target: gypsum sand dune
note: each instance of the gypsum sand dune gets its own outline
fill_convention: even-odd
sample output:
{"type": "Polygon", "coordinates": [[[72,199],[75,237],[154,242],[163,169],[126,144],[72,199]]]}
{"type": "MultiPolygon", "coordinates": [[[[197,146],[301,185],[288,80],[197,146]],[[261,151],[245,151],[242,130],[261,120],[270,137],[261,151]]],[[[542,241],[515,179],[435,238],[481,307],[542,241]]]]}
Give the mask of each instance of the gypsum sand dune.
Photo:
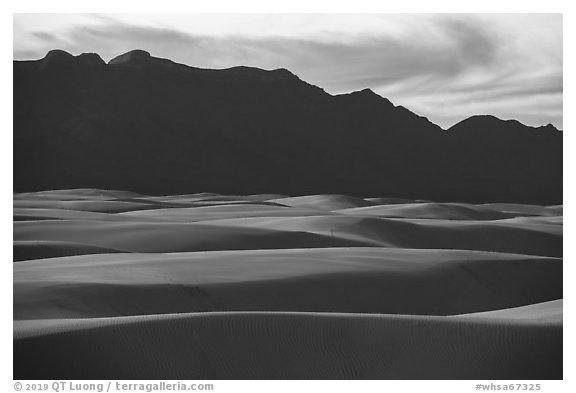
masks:
{"type": "Polygon", "coordinates": [[[562,227],[557,225],[544,225],[505,220],[489,221],[459,221],[388,219],[347,215],[257,218],[245,218],[217,220],[212,215],[211,220],[196,223],[151,221],[135,222],[130,218],[125,222],[70,220],[19,221],[14,223],[14,240],[46,240],[75,242],[130,252],[177,252],[239,249],[366,246],[404,248],[460,249],[517,253],[522,254],[561,257],[563,249],[562,227]]]}
{"type": "Polygon", "coordinates": [[[109,248],[105,248],[73,242],[47,241],[13,241],[13,261],[15,262],[40,259],[69,256],[93,254],[104,254],[119,253],[120,251],[109,248]]]}
{"type": "Polygon", "coordinates": [[[428,316],[255,312],[230,312],[159,315],[96,319],[29,321],[15,321],[14,326],[14,379],[508,379],[562,379],[562,325],[555,321],[531,319],[520,320],[485,317],[432,317],[428,316]]]}
{"type": "Polygon", "coordinates": [[[32,199],[28,199],[24,200],[13,200],[13,208],[34,208],[57,209],[84,211],[100,213],[114,213],[125,212],[135,210],[152,209],[157,208],[157,204],[152,204],[141,202],[130,202],[115,200],[65,200],[61,201],[32,199]]]}
{"type": "Polygon", "coordinates": [[[231,204],[207,206],[158,208],[116,213],[109,213],[78,210],[71,210],[56,208],[13,208],[14,221],[33,221],[45,219],[76,220],[117,221],[133,222],[152,221],[192,222],[228,218],[255,217],[273,217],[319,215],[330,214],[312,209],[289,208],[280,206],[245,203],[241,204],[231,204]]]}
{"type": "Polygon", "coordinates": [[[477,313],[473,313],[458,315],[458,317],[477,318],[481,318],[488,317],[492,318],[532,320],[543,320],[551,322],[562,323],[563,319],[563,299],[550,301],[518,307],[477,313]]]}
{"type": "MultiPolygon", "coordinates": [[[[526,263],[523,255],[502,255],[505,264],[498,263],[498,254],[462,252],[463,265],[440,253],[432,261],[428,250],[399,250],[386,258],[370,254],[382,249],[365,249],[371,259],[387,262],[377,269],[355,253],[360,249],[274,250],[260,258],[249,254],[269,251],[193,253],[192,261],[177,261],[184,254],[102,255],[103,261],[95,262],[95,256],[44,259],[15,264],[15,317],[24,319],[15,322],[14,374],[44,373],[50,380],[56,375],[120,375],[147,378],[178,374],[188,376],[190,362],[199,362],[203,371],[219,378],[276,378],[280,374],[288,378],[466,378],[474,372],[473,378],[511,378],[562,378],[561,300],[562,292],[561,261],[554,258],[537,258],[537,263],[526,263]],[[298,331],[302,324],[298,321],[288,325],[289,332],[271,336],[271,340],[261,340],[277,323],[257,322],[258,343],[245,345],[250,356],[239,359],[242,364],[219,365],[226,352],[213,351],[206,356],[203,347],[195,346],[192,353],[171,350],[171,346],[190,348],[189,340],[197,338],[198,329],[188,326],[182,337],[166,326],[150,331],[148,320],[185,317],[165,313],[209,310],[248,306],[266,309],[312,310],[367,309],[375,305],[390,310],[452,315],[472,310],[476,313],[445,317],[391,315],[383,317],[450,321],[434,332],[424,344],[406,334],[414,322],[392,330],[377,330],[388,334],[387,342],[376,354],[348,349],[360,339],[371,349],[370,337],[355,328],[352,333],[340,333],[341,327],[326,328],[322,324],[312,332],[298,331]],[[261,355],[284,353],[286,340],[294,338],[299,344],[319,330],[338,334],[312,340],[285,362],[261,356],[252,360],[254,348],[262,348],[261,355]],[[121,327],[103,327],[124,332],[106,341],[98,318],[88,321],[89,326],[80,320],[37,319],[140,314],[154,315],[109,318],[121,327]],[[447,310],[440,310],[433,302],[444,303],[443,296],[449,296],[447,310]],[[47,353],[56,355],[53,362],[42,369],[47,353]],[[460,327],[471,322],[477,325],[474,332],[460,327]],[[317,350],[325,345],[334,349],[335,354],[317,350]],[[463,348],[444,357],[442,352],[456,347],[463,348]],[[122,350],[130,340],[137,351],[122,350]],[[534,352],[543,361],[537,370],[534,352]],[[70,335],[81,329],[81,338],[70,335]],[[124,331],[124,325],[139,326],[124,331]],[[479,254],[490,254],[487,262],[479,254]],[[491,346],[482,340],[501,343],[491,346]],[[418,344],[416,353],[409,343],[418,344]],[[166,332],[173,335],[158,340],[166,332]],[[423,361],[420,349],[427,351],[423,361]],[[300,361],[307,367],[293,366],[300,361]],[[473,269],[469,269],[470,260],[474,260],[473,269]],[[116,360],[106,364],[109,356],[116,360]],[[515,283],[519,273],[521,284],[515,283]]],[[[374,246],[385,242],[391,247],[416,239],[434,227],[442,233],[435,240],[436,246],[447,243],[478,247],[472,233],[501,231],[495,227],[509,228],[501,243],[493,233],[479,246],[497,248],[507,241],[524,250],[540,249],[543,253],[557,252],[557,241],[546,243],[544,234],[561,239],[561,217],[522,217],[486,222],[406,219],[388,220],[355,216],[341,219],[335,211],[334,217],[256,218],[237,218],[211,222],[216,226],[255,226],[262,230],[283,224],[283,230],[303,231],[339,237],[363,239],[374,246]],[[470,233],[462,237],[456,234],[463,230],[470,233]]],[[[95,214],[92,220],[152,220],[143,210],[131,214],[95,214]]],[[[192,203],[211,198],[236,205],[242,198],[198,195],[180,197],[179,203],[192,203]]],[[[157,219],[172,221],[182,216],[172,209],[162,209],[157,219]]],[[[237,314],[290,314],[294,313],[215,312],[190,316],[225,314],[235,320],[237,314]]],[[[153,197],[119,196],[132,202],[152,202],[153,197]]],[[[53,231],[48,224],[36,233],[43,236],[53,231]]],[[[175,226],[158,237],[168,239],[175,226]]],[[[153,243],[155,237],[146,235],[141,240],[153,243]]],[[[234,214],[247,212],[246,207],[240,207],[234,214]]],[[[77,225],[72,222],[61,227],[70,229],[77,225]]],[[[213,234],[231,234],[218,228],[213,234]]],[[[238,325],[226,318],[225,326],[238,325]]],[[[180,213],[193,213],[193,209],[182,209],[180,213]]],[[[233,344],[223,350],[236,351],[233,344]]],[[[232,336],[224,330],[224,339],[232,336]]]]}
{"type": "Polygon", "coordinates": [[[349,208],[365,207],[374,205],[374,203],[364,199],[347,195],[327,194],[321,194],[317,195],[310,195],[294,197],[288,197],[271,200],[273,201],[288,206],[304,208],[311,208],[326,211],[331,211],[349,208]]]}
{"type": "Polygon", "coordinates": [[[276,194],[268,194],[240,195],[234,196],[211,193],[203,193],[172,195],[150,196],[127,191],[92,189],[70,189],[68,190],[51,190],[35,192],[17,193],[13,196],[14,200],[64,201],[80,201],[85,200],[89,201],[140,200],[150,203],[181,204],[191,204],[201,202],[241,202],[256,203],[265,202],[273,199],[286,198],[287,196],[276,194]]]}
{"type": "Polygon", "coordinates": [[[14,223],[14,241],[46,240],[74,242],[119,250],[125,252],[147,252],[154,253],[229,250],[335,247],[370,246],[371,242],[366,242],[301,231],[286,231],[270,229],[231,227],[220,227],[194,223],[152,222],[131,222],[45,220],[41,221],[20,221],[14,223]]]}
{"type": "MultiPolygon", "coordinates": [[[[199,206],[205,206],[211,203],[202,201],[194,202],[188,202],[162,201],[146,196],[138,196],[118,198],[109,197],[80,197],[76,199],[70,195],[60,200],[54,195],[50,195],[50,198],[43,195],[38,196],[17,194],[14,198],[13,203],[13,208],[30,209],[58,209],[74,211],[79,211],[99,213],[117,213],[141,210],[168,208],[177,208],[199,206]]],[[[235,203],[239,203],[247,204],[251,203],[255,204],[278,205],[272,202],[257,202],[239,201],[235,203]]],[[[219,205],[224,202],[212,202],[211,204],[219,205]]]]}
{"type": "Polygon", "coordinates": [[[135,211],[117,214],[119,216],[128,218],[132,217],[139,218],[148,218],[165,221],[186,222],[193,222],[232,218],[255,217],[282,217],[305,216],[317,216],[331,214],[328,212],[320,212],[315,209],[297,208],[291,208],[275,205],[237,204],[229,204],[225,205],[200,207],[161,209],[135,211]]]}
{"type": "Polygon", "coordinates": [[[397,218],[423,218],[453,220],[495,220],[514,217],[517,215],[510,213],[506,213],[481,206],[467,204],[449,203],[411,203],[405,204],[384,205],[343,209],[338,211],[339,213],[359,215],[373,215],[382,217],[397,218]]]}
{"type": "Polygon", "coordinates": [[[232,203],[265,203],[272,204],[281,203],[286,206],[311,208],[326,211],[342,210],[352,208],[374,207],[365,211],[369,214],[376,214],[380,208],[386,210],[395,206],[401,209],[409,208],[407,214],[434,215],[434,218],[444,218],[448,219],[452,216],[471,214],[490,214],[494,215],[498,212],[507,215],[540,215],[551,216],[562,214],[562,205],[554,206],[547,206],[504,203],[489,203],[476,205],[460,203],[435,203],[430,201],[395,198],[360,198],[348,195],[327,194],[307,195],[294,197],[272,194],[238,195],[224,195],[212,193],[204,193],[158,196],[149,196],[130,192],[93,189],[74,189],[21,193],[14,194],[14,199],[24,206],[33,206],[38,203],[42,207],[59,207],[58,204],[65,207],[73,207],[78,201],[77,208],[88,211],[92,201],[95,211],[102,211],[102,205],[97,203],[102,201],[115,202],[138,202],[146,204],[164,204],[168,207],[189,207],[197,205],[232,203]],[[410,206],[415,210],[414,214],[410,212],[410,206]]]}
{"type": "Polygon", "coordinates": [[[55,208],[13,208],[13,221],[28,221],[51,220],[85,220],[106,221],[150,221],[150,219],[146,220],[139,219],[139,217],[134,217],[130,220],[123,215],[112,213],[95,212],[80,210],[71,210],[55,208]]]}
{"type": "Polygon", "coordinates": [[[426,203],[432,201],[424,200],[416,199],[416,200],[404,198],[388,197],[371,197],[369,198],[363,198],[363,199],[376,205],[400,204],[415,203],[426,203]]]}
{"type": "Polygon", "coordinates": [[[518,222],[533,224],[537,224],[535,225],[541,224],[556,225],[562,228],[563,222],[563,216],[534,216],[530,217],[517,217],[510,219],[500,221],[504,224],[506,221],[520,223],[518,222]]]}
{"type": "Polygon", "coordinates": [[[562,215],[563,207],[562,205],[549,206],[533,205],[525,204],[503,203],[488,203],[480,205],[485,207],[503,212],[522,215],[529,216],[531,215],[536,216],[551,216],[562,215]]]}
{"type": "Polygon", "coordinates": [[[562,226],[546,223],[510,219],[491,221],[468,221],[419,219],[389,219],[373,217],[334,214],[327,216],[306,217],[248,218],[226,219],[203,222],[204,225],[213,225],[219,227],[236,227],[255,228],[315,233],[337,238],[361,241],[376,247],[436,249],[457,249],[504,252],[533,255],[562,257],[563,248],[562,226]]]}
{"type": "Polygon", "coordinates": [[[105,254],[35,260],[14,264],[14,319],[79,318],[203,311],[309,311],[436,315],[451,315],[522,306],[562,298],[562,263],[561,259],[485,252],[370,248],[329,248],[325,249],[264,250],[153,254],[105,254]]]}
{"type": "Polygon", "coordinates": [[[273,200],[278,199],[284,198],[288,198],[287,196],[278,194],[263,194],[241,195],[226,195],[218,194],[206,195],[198,196],[202,194],[195,194],[194,197],[198,198],[197,201],[200,202],[250,202],[250,203],[267,202],[274,203],[273,200]]]}
{"type": "MultiPolygon", "coordinates": [[[[295,196],[290,196],[274,194],[230,195],[202,192],[204,193],[166,195],[146,195],[128,191],[95,189],[62,189],[20,193],[13,193],[13,199],[18,200],[72,201],[89,200],[97,201],[101,200],[144,199],[150,202],[172,203],[177,202],[191,203],[201,201],[228,201],[263,202],[284,199],[294,205],[304,204],[309,202],[313,202],[323,208],[327,208],[329,206],[321,206],[322,203],[341,202],[352,207],[363,207],[376,205],[434,203],[433,201],[423,200],[415,200],[403,198],[380,197],[360,198],[356,196],[335,194],[322,194],[295,196]]],[[[555,211],[562,208],[562,205],[548,206],[528,204],[508,203],[497,202],[493,203],[472,204],[468,203],[454,203],[457,205],[482,207],[503,212],[522,213],[537,215],[548,215],[548,210],[555,211]]]]}
{"type": "Polygon", "coordinates": [[[50,190],[33,192],[19,193],[14,193],[14,199],[38,199],[62,201],[67,200],[80,200],[84,199],[93,200],[105,200],[121,198],[133,198],[142,197],[142,195],[131,191],[110,190],[83,188],[85,189],[72,189],[50,190]]]}

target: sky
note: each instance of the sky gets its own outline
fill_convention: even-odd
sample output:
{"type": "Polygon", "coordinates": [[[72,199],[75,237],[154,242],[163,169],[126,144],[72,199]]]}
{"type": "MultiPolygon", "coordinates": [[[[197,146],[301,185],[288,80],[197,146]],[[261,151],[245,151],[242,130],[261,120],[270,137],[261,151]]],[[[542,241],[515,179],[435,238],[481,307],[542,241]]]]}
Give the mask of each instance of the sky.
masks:
{"type": "Polygon", "coordinates": [[[154,56],[201,68],[225,68],[241,65],[253,66],[266,69],[287,68],[304,80],[320,87],[332,94],[339,94],[368,88],[446,128],[472,115],[489,114],[505,119],[516,119],[528,125],[538,126],[550,123],[562,129],[563,83],[562,14],[14,14],[13,56],[15,60],[41,59],[50,49],[63,49],[75,55],[86,52],[97,52],[105,61],[133,49],[144,49],[154,56]]]}

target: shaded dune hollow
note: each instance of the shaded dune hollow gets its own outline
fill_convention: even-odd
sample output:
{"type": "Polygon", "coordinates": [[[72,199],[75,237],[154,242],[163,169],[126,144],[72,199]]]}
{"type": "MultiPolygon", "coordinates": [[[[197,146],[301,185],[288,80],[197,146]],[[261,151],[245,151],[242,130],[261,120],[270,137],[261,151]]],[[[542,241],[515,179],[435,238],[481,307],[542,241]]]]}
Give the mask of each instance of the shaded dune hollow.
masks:
{"type": "Polygon", "coordinates": [[[14,260],[13,267],[14,379],[546,379],[562,379],[563,312],[562,207],[499,203],[467,204],[369,196],[325,195],[289,196],[273,194],[239,196],[210,193],[152,196],[115,190],[75,189],[14,194],[14,260]]]}

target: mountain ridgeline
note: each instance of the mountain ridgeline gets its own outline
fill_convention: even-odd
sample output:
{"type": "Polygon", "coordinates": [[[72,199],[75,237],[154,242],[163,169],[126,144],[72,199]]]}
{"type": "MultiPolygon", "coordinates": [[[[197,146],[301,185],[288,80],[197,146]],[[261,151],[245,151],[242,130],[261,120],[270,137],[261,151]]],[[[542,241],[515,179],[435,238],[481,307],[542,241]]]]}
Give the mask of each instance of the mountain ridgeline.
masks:
{"type": "Polygon", "coordinates": [[[286,69],[266,70],[248,67],[236,67],[220,70],[195,68],[154,57],[143,51],[131,51],[106,63],[96,54],[73,55],[56,49],[37,61],[14,61],[14,187],[16,192],[77,188],[123,189],[148,194],[191,193],[205,191],[234,194],[275,193],[294,195],[327,193],[414,198],[444,201],[562,204],[562,133],[550,125],[536,128],[490,116],[473,116],[446,130],[367,89],[347,94],[333,95],[303,81],[286,69]]]}

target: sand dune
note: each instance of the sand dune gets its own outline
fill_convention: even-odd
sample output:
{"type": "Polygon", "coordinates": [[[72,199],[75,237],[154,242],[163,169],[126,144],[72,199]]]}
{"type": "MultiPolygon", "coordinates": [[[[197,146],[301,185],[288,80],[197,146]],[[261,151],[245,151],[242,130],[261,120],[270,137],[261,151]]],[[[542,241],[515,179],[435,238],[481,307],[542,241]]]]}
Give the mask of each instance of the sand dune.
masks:
{"type": "Polygon", "coordinates": [[[326,214],[313,209],[288,208],[276,205],[254,204],[247,203],[239,204],[226,203],[217,205],[186,207],[160,208],[122,212],[117,214],[80,210],[70,210],[58,208],[14,208],[13,213],[16,221],[30,221],[46,219],[75,220],[90,220],[138,222],[145,221],[192,222],[218,219],[248,217],[271,217],[321,215],[326,214]]]}
{"type": "Polygon", "coordinates": [[[512,220],[484,221],[467,221],[386,219],[347,215],[331,215],[313,216],[314,212],[295,211],[296,217],[290,217],[290,209],[280,208],[264,209],[259,207],[246,209],[236,206],[231,209],[219,207],[186,209],[173,212],[117,214],[106,220],[89,220],[19,221],[14,223],[14,240],[41,240],[68,241],[134,252],[174,252],[241,249],[349,246],[361,246],[438,249],[458,249],[505,252],[533,255],[562,256],[562,227],[553,223],[512,220]],[[250,217],[266,211],[270,212],[268,217],[250,217]],[[217,219],[224,216],[241,217],[232,219],[217,219]],[[173,214],[180,217],[171,219],[173,214]]]}
{"type": "Polygon", "coordinates": [[[562,323],[563,319],[563,301],[561,298],[560,300],[556,300],[519,307],[491,311],[478,313],[472,313],[460,315],[459,317],[480,318],[522,319],[541,320],[558,323],[562,323]]]}
{"type": "Polygon", "coordinates": [[[129,254],[95,255],[31,261],[14,266],[14,318],[19,319],[80,317],[96,317],[173,312],[242,310],[359,312],[430,315],[450,315],[514,307],[562,298],[562,262],[558,259],[493,253],[462,251],[386,249],[380,248],[330,248],[324,249],[261,250],[154,254],[129,254]]]}
{"type": "Polygon", "coordinates": [[[268,202],[271,204],[275,204],[272,200],[287,197],[279,194],[259,194],[240,196],[241,195],[235,196],[223,195],[212,193],[198,193],[194,194],[174,195],[146,197],[149,200],[163,202],[183,203],[188,204],[194,204],[241,203],[241,202],[248,203],[257,203],[268,202]]]}
{"type": "Polygon", "coordinates": [[[15,321],[14,360],[14,378],[19,379],[100,379],[423,379],[562,379],[562,327],[559,323],[545,321],[483,318],[428,317],[378,315],[257,312],[165,315],[120,318],[36,321],[15,321]]]}
{"type": "Polygon", "coordinates": [[[286,198],[276,199],[274,201],[282,204],[288,206],[306,208],[313,208],[326,211],[340,210],[342,209],[372,206],[374,203],[364,199],[345,195],[313,195],[309,196],[291,197],[286,198]]]}
{"type": "Polygon", "coordinates": [[[340,210],[341,213],[397,218],[427,218],[438,219],[461,220],[493,220],[514,217],[512,214],[490,209],[482,206],[475,206],[451,203],[411,203],[407,204],[393,204],[347,209],[340,210]]]}
{"type": "Polygon", "coordinates": [[[243,195],[245,196],[237,195],[225,195],[213,194],[210,196],[204,196],[198,201],[209,202],[214,202],[218,201],[223,202],[239,202],[241,201],[253,203],[260,202],[269,202],[274,203],[273,200],[288,197],[278,194],[265,194],[243,195]]]}
{"type": "Polygon", "coordinates": [[[147,203],[135,202],[129,202],[114,200],[67,200],[59,201],[35,199],[25,199],[23,200],[15,200],[13,204],[14,208],[36,208],[73,210],[106,213],[116,213],[137,210],[150,209],[155,208],[155,205],[147,203]]]}
{"type": "Polygon", "coordinates": [[[530,216],[530,215],[545,216],[549,216],[562,215],[562,205],[552,206],[529,205],[525,204],[499,203],[482,204],[482,206],[492,209],[508,213],[530,216]]]}
{"type": "Polygon", "coordinates": [[[56,220],[52,221],[22,221],[14,223],[14,240],[39,240],[68,241],[131,252],[159,253],[197,251],[292,248],[307,247],[343,247],[372,245],[367,242],[299,231],[287,231],[271,229],[231,227],[222,227],[191,223],[84,221],[75,221],[56,220]]]}
{"type": "Polygon", "coordinates": [[[375,205],[401,204],[416,203],[426,202],[430,202],[431,201],[419,200],[414,200],[402,198],[387,198],[378,197],[374,198],[364,198],[365,200],[374,204],[375,205]]]}
{"type": "Polygon", "coordinates": [[[288,208],[283,206],[273,205],[256,205],[255,204],[228,204],[216,206],[197,207],[174,209],[165,209],[145,210],[128,212],[120,214],[123,216],[159,219],[167,221],[188,222],[222,219],[248,217],[257,217],[312,216],[326,214],[315,209],[295,208],[288,208]]]}
{"type": "Polygon", "coordinates": [[[50,220],[100,220],[109,221],[123,220],[123,217],[116,214],[111,214],[98,212],[78,210],[71,210],[55,208],[13,208],[14,221],[27,221],[50,220]]]}
{"type": "Polygon", "coordinates": [[[528,222],[508,220],[488,221],[475,221],[388,219],[344,214],[318,217],[305,217],[245,218],[208,221],[203,224],[224,227],[234,227],[280,229],[320,234],[337,238],[361,241],[376,247],[420,248],[427,249],[457,249],[504,252],[533,255],[562,256],[562,230],[561,226],[538,222],[528,222]]]}
{"type": "Polygon", "coordinates": [[[78,243],[42,240],[40,241],[13,241],[13,256],[14,262],[21,261],[59,257],[68,256],[94,254],[107,254],[121,252],[111,248],[106,248],[90,245],[78,243]]]}
{"type": "Polygon", "coordinates": [[[85,199],[92,200],[97,199],[102,200],[122,198],[131,198],[140,197],[141,195],[133,192],[114,190],[90,189],[71,189],[67,190],[51,190],[35,192],[19,193],[14,194],[14,200],[39,199],[59,201],[72,200],[80,200],[85,199]]]}
{"type": "Polygon", "coordinates": [[[14,262],[13,267],[14,379],[44,379],[170,379],[310,379],[454,379],[562,379],[562,222],[562,207],[495,203],[480,205],[385,198],[365,198],[329,194],[294,197],[272,194],[240,196],[205,193],[164,196],[149,196],[119,191],[80,189],[14,194],[14,262]]]}

